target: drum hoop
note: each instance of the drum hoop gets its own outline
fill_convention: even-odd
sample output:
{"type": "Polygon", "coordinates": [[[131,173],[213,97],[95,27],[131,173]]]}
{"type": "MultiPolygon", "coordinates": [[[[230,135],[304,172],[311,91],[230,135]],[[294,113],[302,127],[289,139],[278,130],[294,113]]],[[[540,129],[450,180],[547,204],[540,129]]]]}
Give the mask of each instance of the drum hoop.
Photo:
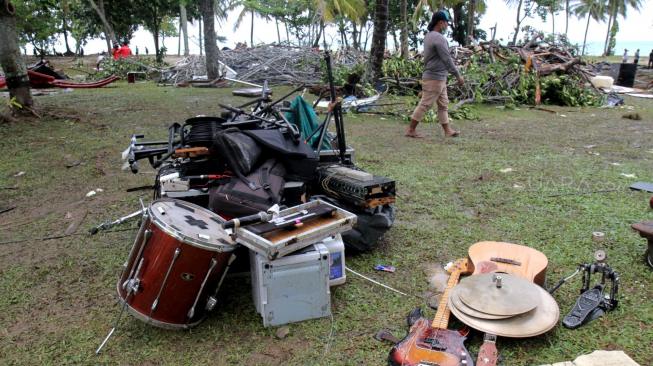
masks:
{"type": "Polygon", "coordinates": [[[126,310],[133,316],[139,320],[152,325],[160,328],[174,330],[185,329],[189,329],[194,327],[201,323],[205,319],[206,315],[204,315],[198,320],[192,323],[185,324],[179,324],[171,323],[160,321],[145,315],[129,305],[129,303],[125,304],[125,300],[120,296],[120,292],[118,292],[119,297],[118,300],[121,306],[126,306],[126,310]]]}
{"type": "MultiPolygon", "coordinates": [[[[165,200],[158,200],[152,203],[148,209],[149,217],[153,224],[160,228],[160,229],[174,238],[179,240],[184,243],[196,247],[214,252],[231,252],[235,250],[235,245],[227,244],[216,244],[216,245],[200,241],[186,235],[171,227],[156,216],[152,208],[154,203],[161,201],[174,201],[170,199],[165,200]]],[[[203,209],[202,207],[186,202],[183,203],[203,209]]]]}

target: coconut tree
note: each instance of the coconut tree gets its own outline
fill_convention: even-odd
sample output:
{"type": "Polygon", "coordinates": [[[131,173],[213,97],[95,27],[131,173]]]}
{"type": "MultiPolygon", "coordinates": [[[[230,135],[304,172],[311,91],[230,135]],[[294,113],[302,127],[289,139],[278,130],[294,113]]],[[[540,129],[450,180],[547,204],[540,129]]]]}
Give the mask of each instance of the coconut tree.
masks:
{"type": "Polygon", "coordinates": [[[611,52],[609,44],[610,35],[613,23],[620,14],[625,20],[629,8],[639,11],[642,4],[641,0],[608,0],[607,6],[604,8],[607,12],[608,18],[608,24],[605,42],[603,55],[607,55],[611,52]]]}
{"type": "Polygon", "coordinates": [[[11,103],[15,110],[20,111],[32,111],[33,102],[26,67],[20,53],[20,48],[18,42],[18,36],[16,28],[15,6],[8,0],[0,0],[0,66],[4,71],[11,100],[16,103],[11,103]]]}
{"type": "Polygon", "coordinates": [[[590,22],[591,18],[598,22],[601,22],[605,20],[605,2],[602,0],[582,0],[575,4],[572,8],[575,15],[580,18],[587,17],[586,27],[581,55],[585,54],[586,41],[590,22]]]}
{"type": "Polygon", "coordinates": [[[369,72],[366,76],[367,80],[376,81],[382,77],[382,68],[385,50],[385,46],[387,34],[388,22],[388,0],[376,0],[374,18],[374,28],[372,40],[372,45],[370,53],[370,65],[369,72]]]}

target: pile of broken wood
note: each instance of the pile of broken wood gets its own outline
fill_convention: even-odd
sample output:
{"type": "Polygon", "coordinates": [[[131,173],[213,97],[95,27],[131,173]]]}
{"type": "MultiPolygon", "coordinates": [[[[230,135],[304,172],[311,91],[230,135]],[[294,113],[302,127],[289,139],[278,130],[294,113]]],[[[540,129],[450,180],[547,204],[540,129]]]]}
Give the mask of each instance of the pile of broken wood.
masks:
{"type": "MultiPolygon", "coordinates": [[[[269,85],[300,84],[314,85],[323,83],[323,70],[322,66],[323,54],[318,50],[306,47],[295,47],[275,45],[264,45],[251,48],[240,48],[232,50],[224,50],[220,52],[220,61],[226,66],[234,71],[236,75],[232,77],[238,80],[261,85],[266,81],[269,85]]],[[[205,60],[204,56],[191,56],[181,60],[174,66],[163,72],[161,82],[177,85],[206,77],[205,60]]],[[[344,66],[351,67],[366,60],[366,54],[360,51],[346,50],[335,52],[333,56],[334,67],[344,66]]]]}

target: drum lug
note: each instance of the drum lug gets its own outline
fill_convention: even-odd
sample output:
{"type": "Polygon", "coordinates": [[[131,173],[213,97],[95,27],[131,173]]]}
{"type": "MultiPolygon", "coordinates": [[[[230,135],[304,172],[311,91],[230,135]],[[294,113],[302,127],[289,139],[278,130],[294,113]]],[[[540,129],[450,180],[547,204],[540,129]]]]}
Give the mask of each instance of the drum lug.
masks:
{"type": "Polygon", "coordinates": [[[192,319],[195,313],[195,308],[199,299],[208,280],[214,269],[217,264],[217,260],[213,257],[211,260],[209,269],[202,283],[198,292],[195,300],[187,315],[188,319],[192,319]]]}
{"type": "Polygon", "coordinates": [[[167,281],[170,274],[174,265],[174,264],[179,256],[181,249],[180,248],[176,248],[172,260],[166,273],[156,298],[152,304],[150,312],[150,317],[152,316],[151,315],[156,309],[158,305],[160,297],[167,281]]]}
{"type": "Polygon", "coordinates": [[[212,311],[215,307],[217,304],[217,300],[215,297],[211,296],[210,296],[207,301],[206,306],[206,310],[208,311],[212,311]]]}

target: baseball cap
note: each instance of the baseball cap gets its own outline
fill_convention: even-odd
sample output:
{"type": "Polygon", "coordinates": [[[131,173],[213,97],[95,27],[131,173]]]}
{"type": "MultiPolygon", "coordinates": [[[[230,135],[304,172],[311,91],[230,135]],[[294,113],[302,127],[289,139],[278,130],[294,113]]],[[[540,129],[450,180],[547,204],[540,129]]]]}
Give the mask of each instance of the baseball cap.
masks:
{"type": "Polygon", "coordinates": [[[433,19],[435,22],[436,23],[439,21],[445,21],[449,24],[451,24],[451,18],[448,12],[444,10],[440,10],[433,14],[433,19]]]}

